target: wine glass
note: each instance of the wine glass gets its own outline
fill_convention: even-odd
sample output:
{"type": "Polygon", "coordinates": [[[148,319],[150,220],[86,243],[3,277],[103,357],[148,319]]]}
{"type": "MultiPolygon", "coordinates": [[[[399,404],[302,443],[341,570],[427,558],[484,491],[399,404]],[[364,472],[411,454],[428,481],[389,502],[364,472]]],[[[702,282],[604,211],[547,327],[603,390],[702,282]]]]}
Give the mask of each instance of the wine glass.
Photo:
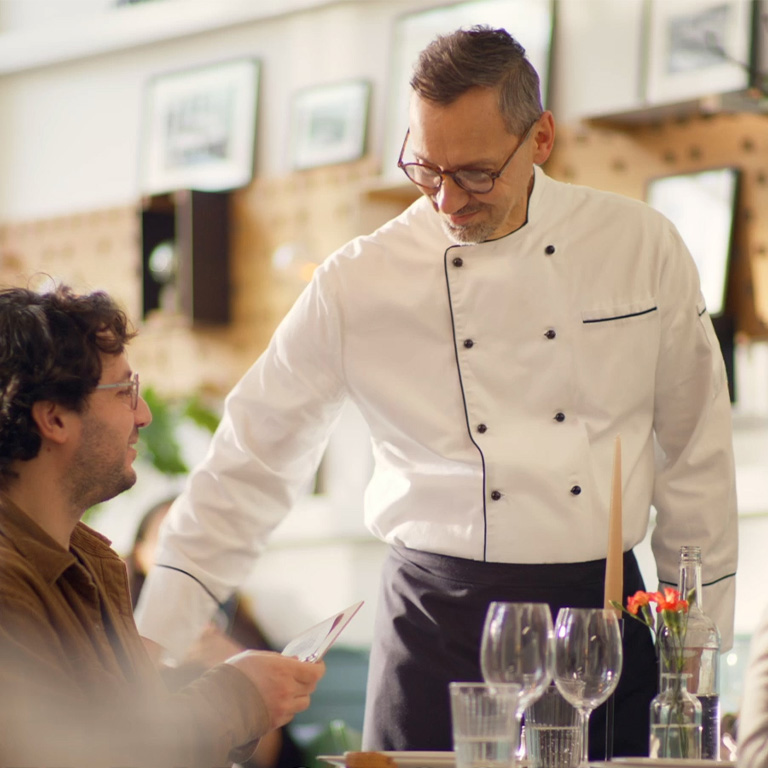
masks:
{"type": "Polygon", "coordinates": [[[608,698],[617,686],[622,669],[623,655],[619,622],[614,610],[575,608],[564,608],[559,611],[555,626],[555,645],[554,682],[563,697],[578,710],[582,729],[582,752],[580,767],[588,766],[588,726],[591,712],[608,698]]]}
{"type": "MultiPolygon", "coordinates": [[[[522,716],[526,708],[540,697],[552,679],[554,640],[552,617],[549,605],[542,603],[524,603],[492,602],[487,611],[482,638],[480,659],[483,678],[488,683],[515,683],[521,687],[516,712],[519,734],[522,716]]],[[[518,753],[518,758],[522,759],[525,755],[524,741],[520,737],[518,753]]]]}

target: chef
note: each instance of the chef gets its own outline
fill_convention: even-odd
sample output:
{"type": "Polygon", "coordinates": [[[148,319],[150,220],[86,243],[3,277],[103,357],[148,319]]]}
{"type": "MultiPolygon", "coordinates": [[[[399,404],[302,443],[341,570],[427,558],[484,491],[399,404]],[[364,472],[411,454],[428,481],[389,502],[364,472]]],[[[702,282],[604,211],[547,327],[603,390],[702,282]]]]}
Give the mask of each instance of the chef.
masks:
{"type": "MultiPolygon", "coordinates": [[[[346,399],[354,400],[370,428],[376,466],[365,496],[365,524],[391,548],[383,573],[368,684],[364,748],[450,750],[449,680],[479,680],[479,639],[488,602],[495,600],[549,602],[554,615],[561,605],[602,607],[613,447],[617,434],[622,435],[624,593],[644,588],[632,548],[645,538],[652,504],[658,512],[652,544],[661,582],[676,583],[679,546],[694,543],[702,547],[706,604],[721,630],[724,650],[731,644],[737,546],[730,406],[723,361],[701,293],[695,265],[672,224],[643,203],[550,179],[541,168],[554,147],[554,117],[541,106],[538,76],[515,39],[502,29],[477,27],[437,38],[422,53],[413,73],[409,124],[398,165],[424,195],[374,234],[355,239],[328,257],[277,330],[268,348],[231,392],[209,455],[193,474],[165,524],[157,564],[146,584],[138,614],[139,629],[150,642],[180,654],[222,600],[245,578],[271,530],[284,518],[317,468],[326,440],[346,399]]],[[[624,668],[615,702],[615,755],[647,754],[648,705],[657,685],[650,633],[636,622],[626,622],[624,668]]],[[[605,718],[599,709],[590,720],[593,755],[603,756],[605,718]]]]}

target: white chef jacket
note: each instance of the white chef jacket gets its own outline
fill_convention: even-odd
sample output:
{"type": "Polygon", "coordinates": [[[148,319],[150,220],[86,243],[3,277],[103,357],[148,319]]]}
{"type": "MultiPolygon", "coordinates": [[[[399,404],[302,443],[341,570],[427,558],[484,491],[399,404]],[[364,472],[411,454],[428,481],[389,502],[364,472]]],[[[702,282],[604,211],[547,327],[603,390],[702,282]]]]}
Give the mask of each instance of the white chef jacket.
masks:
{"type": "Polygon", "coordinates": [[[315,471],[345,398],[353,399],[370,427],[375,468],[365,495],[365,525],[383,541],[461,558],[514,563],[566,563],[605,558],[614,441],[621,435],[623,471],[623,545],[628,550],[645,538],[652,503],[658,512],[652,544],[660,580],[676,584],[679,546],[698,543],[702,549],[705,606],[721,630],[724,648],[731,644],[737,551],[737,526],[730,408],[723,359],[701,295],[696,267],[673,225],[652,208],[621,196],[553,181],[537,167],[526,224],[507,236],[481,244],[457,245],[447,237],[426,197],[371,235],[355,239],[327,258],[277,330],[268,348],[227,397],[224,416],[205,461],[195,470],[165,525],[156,561],[172,567],[152,570],[136,614],[141,633],[178,654],[193,638],[215,606],[190,574],[221,600],[244,580],[269,534],[291,508],[315,471]]]}

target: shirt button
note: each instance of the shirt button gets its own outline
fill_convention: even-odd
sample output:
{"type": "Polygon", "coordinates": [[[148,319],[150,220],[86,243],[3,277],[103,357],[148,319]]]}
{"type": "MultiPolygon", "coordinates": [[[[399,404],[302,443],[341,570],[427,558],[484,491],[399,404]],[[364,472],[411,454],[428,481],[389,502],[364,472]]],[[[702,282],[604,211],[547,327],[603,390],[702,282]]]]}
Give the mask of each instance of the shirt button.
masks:
{"type": "Polygon", "coordinates": [[[472,348],[475,342],[471,339],[468,339],[464,340],[463,345],[466,348],[472,348]]]}
{"type": "Polygon", "coordinates": [[[555,330],[551,329],[544,334],[547,339],[551,340],[555,338],[556,334],[555,330]]]}
{"type": "Polygon", "coordinates": [[[564,413],[560,412],[558,412],[554,417],[554,419],[558,422],[563,422],[566,418],[564,413]]]}
{"type": "Polygon", "coordinates": [[[477,431],[481,433],[485,433],[488,429],[486,424],[482,423],[477,426],[477,431]]]}
{"type": "Polygon", "coordinates": [[[463,259],[459,257],[455,257],[452,262],[455,267],[459,267],[463,266],[463,259]]]}
{"type": "Polygon", "coordinates": [[[491,499],[495,501],[500,500],[502,496],[501,492],[497,490],[495,490],[491,492],[491,499]]]}
{"type": "Polygon", "coordinates": [[[556,250],[555,246],[550,244],[551,245],[546,246],[545,251],[546,255],[552,255],[554,254],[556,250]]]}
{"type": "Polygon", "coordinates": [[[582,490],[579,485],[575,485],[570,489],[570,493],[574,496],[578,496],[581,492],[582,490]]]}

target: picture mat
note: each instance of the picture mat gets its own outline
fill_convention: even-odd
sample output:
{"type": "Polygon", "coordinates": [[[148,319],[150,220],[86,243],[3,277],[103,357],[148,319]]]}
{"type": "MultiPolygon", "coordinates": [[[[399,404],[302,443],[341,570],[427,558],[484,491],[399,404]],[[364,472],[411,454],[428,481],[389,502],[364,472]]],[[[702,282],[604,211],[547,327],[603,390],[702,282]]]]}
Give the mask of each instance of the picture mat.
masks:
{"type": "Polygon", "coordinates": [[[254,154],[259,65],[256,60],[244,59],[157,76],[149,84],[146,98],[142,148],[141,188],[145,194],[155,194],[182,189],[219,191],[246,186],[252,178],[254,154]],[[206,144],[220,142],[222,151],[206,153],[206,144]],[[170,123],[181,124],[171,130],[170,123]]]}
{"type": "Polygon", "coordinates": [[[370,84],[365,81],[356,81],[312,88],[298,93],[294,98],[292,112],[292,166],[297,169],[357,160],[364,153],[370,90],[370,84]]]}
{"type": "Polygon", "coordinates": [[[330,647],[335,643],[341,633],[361,607],[364,601],[360,601],[339,612],[311,627],[289,642],[282,651],[282,655],[291,656],[296,656],[303,661],[317,661],[321,660],[330,647]]]}
{"type": "Polygon", "coordinates": [[[673,0],[652,0],[650,12],[648,62],[646,97],[648,105],[657,105],[675,101],[684,101],[743,89],[749,86],[749,69],[752,19],[751,3],[741,0],[673,0]],[[731,61],[724,59],[705,44],[710,39],[720,46],[731,61]]]}
{"type": "Polygon", "coordinates": [[[410,81],[419,53],[438,35],[479,24],[505,28],[526,50],[526,56],[539,74],[542,98],[542,102],[546,105],[552,31],[552,0],[473,0],[404,16],[396,21],[393,50],[394,56],[390,69],[388,113],[381,172],[381,178],[406,183],[407,179],[396,163],[408,126],[409,101],[411,92],[410,81]]]}
{"type": "Polygon", "coordinates": [[[646,201],[667,217],[676,227],[694,259],[699,272],[701,288],[709,314],[715,316],[722,313],[725,304],[738,182],[738,171],[733,168],[721,168],[654,179],[649,182],[646,201]]]}

